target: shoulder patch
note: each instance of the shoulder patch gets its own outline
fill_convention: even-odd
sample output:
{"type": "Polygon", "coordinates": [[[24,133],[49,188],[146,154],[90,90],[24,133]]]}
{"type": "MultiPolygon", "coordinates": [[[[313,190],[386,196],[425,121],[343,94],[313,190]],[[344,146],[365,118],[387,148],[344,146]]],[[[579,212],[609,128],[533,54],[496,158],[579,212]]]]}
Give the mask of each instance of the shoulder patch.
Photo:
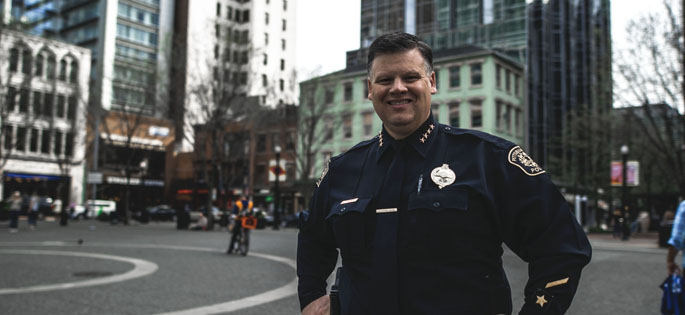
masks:
{"type": "Polygon", "coordinates": [[[532,176],[536,176],[545,173],[545,172],[537,163],[533,161],[531,157],[526,154],[520,146],[515,146],[509,151],[508,158],[508,162],[513,165],[519,168],[527,175],[532,176]]]}
{"type": "Polygon", "coordinates": [[[324,167],[322,173],[316,183],[316,186],[319,187],[324,178],[328,171],[330,162],[331,162],[331,159],[329,159],[324,163],[324,167]]]}

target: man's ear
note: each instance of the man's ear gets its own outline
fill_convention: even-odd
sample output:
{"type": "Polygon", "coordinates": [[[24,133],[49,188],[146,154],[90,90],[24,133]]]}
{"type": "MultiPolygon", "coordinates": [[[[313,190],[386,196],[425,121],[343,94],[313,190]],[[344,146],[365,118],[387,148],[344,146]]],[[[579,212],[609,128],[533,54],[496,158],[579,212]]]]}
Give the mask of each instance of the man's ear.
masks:
{"type": "Polygon", "coordinates": [[[369,77],[367,77],[367,88],[368,92],[367,97],[369,100],[372,100],[372,89],[371,78],[369,77]]]}
{"type": "Polygon", "coordinates": [[[429,80],[430,78],[431,90],[430,88],[431,94],[435,94],[437,92],[436,79],[436,75],[435,71],[432,71],[429,80]]]}

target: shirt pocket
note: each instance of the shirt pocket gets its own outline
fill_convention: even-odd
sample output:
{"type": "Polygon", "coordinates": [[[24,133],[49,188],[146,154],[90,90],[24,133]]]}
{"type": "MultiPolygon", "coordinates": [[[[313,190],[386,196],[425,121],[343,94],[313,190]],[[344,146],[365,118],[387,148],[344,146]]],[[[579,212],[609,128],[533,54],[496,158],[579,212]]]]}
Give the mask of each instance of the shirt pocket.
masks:
{"type": "Polygon", "coordinates": [[[354,201],[346,201],[338,202],[332,206],[326,220],[333,230],[337,246],[343,259],[350,260],[354,260],[361,259],[367,251],[369,236],[367,227],[371,222],[367,211],[373,197],[359,197],[354,201]]]}
{"type": "Polygon", "coordinates": [[[428,255],[452,255],[467,243],[460,242],[467,231],[471,229],[468,225],[470,220],[469,200],[468,191],[455,187],[448,187],[441,189],[430,187],[410,196],[408,202],[408,230],[413,237],[408,239],[408,246],[428,255]]]}

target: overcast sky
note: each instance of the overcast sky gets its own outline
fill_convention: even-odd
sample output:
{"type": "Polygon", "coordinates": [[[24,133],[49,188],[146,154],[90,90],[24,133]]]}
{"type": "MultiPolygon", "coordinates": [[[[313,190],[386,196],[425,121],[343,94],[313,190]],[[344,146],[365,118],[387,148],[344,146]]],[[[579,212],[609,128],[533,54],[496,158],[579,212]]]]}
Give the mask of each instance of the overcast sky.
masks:
{"type": "MultiPolygon", "coordinates": [[[[300,80],[345,68],[345,52],[359,48],[360,8],[360,0],[295,0],[297,7],[297,66],[300,80]]],[[[662,9],[661,1],[648,0],[611,0],[612,34],[615,51],[626,46],[625,29],[628,21],[645,13],[662,9]]]]}

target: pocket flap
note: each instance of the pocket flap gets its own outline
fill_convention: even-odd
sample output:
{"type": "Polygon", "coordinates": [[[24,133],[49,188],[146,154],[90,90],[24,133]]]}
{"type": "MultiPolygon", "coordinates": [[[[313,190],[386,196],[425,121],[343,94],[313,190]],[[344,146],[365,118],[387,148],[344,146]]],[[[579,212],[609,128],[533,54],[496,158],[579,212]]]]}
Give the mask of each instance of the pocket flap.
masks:
{"type": "Polygon", "coordinates": [[[435,211],[440,211],[444,209],[468,210],[468,194],[465,190],[452,187],[448,187],[441,190],[435,189],[436,190],[430,189],[422,190],[419,195],[415,193],[410,196],[408,204],[409,210],[418,209],[429,209],[435,211]]]}
{"type": "Polygon", "coordinates": [[[367,208],[369,204],[373,197],[359,197],[354,199],[345,200],[337,202],[332,206],[330,211],[326,218],[327,219],[335,215],[343,215],[347,213],[352,212],[363,213],[367,208]]]}

